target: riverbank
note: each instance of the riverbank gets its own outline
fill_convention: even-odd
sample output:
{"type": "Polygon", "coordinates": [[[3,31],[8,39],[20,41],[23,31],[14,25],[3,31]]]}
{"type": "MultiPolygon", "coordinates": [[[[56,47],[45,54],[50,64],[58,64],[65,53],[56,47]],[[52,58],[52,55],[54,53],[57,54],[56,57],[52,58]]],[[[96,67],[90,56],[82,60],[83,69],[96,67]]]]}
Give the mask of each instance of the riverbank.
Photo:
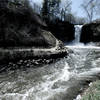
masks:
{"type": "Polygon", "coordinates": [[[8,49],[0,48],[0,66],[1,64],[0,68],[0,72],[1,72],[5,69],[6,69],[10,67],[10,69],[16,69],[20,67],[19,65],[22,65],[20,66],[24,65],[25,68],[26,62],[28,65],[28,63],[30,64],[26,67],[29,67],[31,65],[47,64],[53,62],[53,60],[57,60],[56,59],[65,57],[68,53],[66,48],[58,48],[60,47],[56,45],[56,47],[52,48],[43,48],[45,49],[39,48],[33,48],[35,47],[27,48],[21,48],[23,47],[19,48],[20,47],[16,48],[18,47],[11,49],[13,48],[6,48],[8,49]],[[17,64],[18,66],[18,67],[16,66],[17,64]],[[5,66],[2,66],[3,65],[5,66]],[[6,68],[5,67],[6,65],[6,68]]]}
{"type": "Polygon", "coordinates": [[[19,60],[22,59],[27,59],[31,58],[29,59],[33,58],[36,59],[41,58],[50,59],[51,58],[56,59],[57,58],[64,57],[67,53],[66,49],[59,50],[47,49],[40,49],[26,48],[28,49],[22,48],[24,49],[20,48],[22,49],[18,48],[20,49],[11,49],[13,50],[9,49],[0,49],[0,57],[1,55],[0,60],[2,64],[3,62],[4,60],[4,62],[8,60],[11,61],[12,60],[13,62],[16,58],[16,60],[19,59],[19,60]]]}
{"type": "Polygon", "coordinates": [[[88,89],[86,89],[82,96],[81,100],[100,100],[100,80],[96,80],[96,81],[90,84],[88,89]]]}

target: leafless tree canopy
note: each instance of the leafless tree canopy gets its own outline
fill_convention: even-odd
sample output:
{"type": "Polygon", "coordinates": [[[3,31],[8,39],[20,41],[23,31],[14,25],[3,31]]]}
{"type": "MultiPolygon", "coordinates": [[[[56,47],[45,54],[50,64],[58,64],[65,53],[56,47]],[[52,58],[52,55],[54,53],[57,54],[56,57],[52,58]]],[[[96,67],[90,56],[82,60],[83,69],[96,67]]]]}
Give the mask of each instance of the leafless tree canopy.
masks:
{"type": "Polygon", "coordinates": [[[100,1],[98,0],[91,0],[87,1],[89,0],[84,0],[83,5],[82,3],[82,8],[83,8],[87,16],[89,22],[91,22],[96,15],[96,14],[100,14],[100,11],[98,10],[100,7],[99,3],[100,5],[100,1]]]}

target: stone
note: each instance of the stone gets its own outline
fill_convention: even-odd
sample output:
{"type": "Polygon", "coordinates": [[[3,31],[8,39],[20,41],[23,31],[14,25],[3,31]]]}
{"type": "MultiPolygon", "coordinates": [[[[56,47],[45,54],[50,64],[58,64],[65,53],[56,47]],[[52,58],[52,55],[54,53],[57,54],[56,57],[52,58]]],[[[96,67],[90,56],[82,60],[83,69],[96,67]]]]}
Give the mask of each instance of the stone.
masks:
{"type": "Polygon", "coordinates": [[[86,24],[82,27],[81,35],[80,42],[86,43],[91,42],[100,42],[100,20],[97,20],[90,23],[86,24]]]}

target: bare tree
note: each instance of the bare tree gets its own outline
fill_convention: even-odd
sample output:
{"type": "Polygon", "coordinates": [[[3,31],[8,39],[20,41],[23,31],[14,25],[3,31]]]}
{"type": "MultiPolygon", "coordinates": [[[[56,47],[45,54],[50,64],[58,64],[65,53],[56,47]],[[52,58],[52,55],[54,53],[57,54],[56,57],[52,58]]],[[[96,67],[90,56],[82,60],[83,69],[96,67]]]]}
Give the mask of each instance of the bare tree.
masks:
{"type": "Polygon", "coordinates": [[[70,12],[71,15],[71,7],[72,1],[70,0],[65,0],[61,6],[61,12],[60,10],[61,14],[62,15],[60,15],[62,20],[66,20],[67,14],[68,16],[70,12]]]}
{"type": "Polygon", "coordinates": [[[84,10],[87,16],[89,22],[91,22],[95,16],[97,12],[97,10],[99,6],[97,8],[98,2],[100,0],[88,0],[90,1],[86,0],[85,0],[82,5],[82,7],[84,10]]]}

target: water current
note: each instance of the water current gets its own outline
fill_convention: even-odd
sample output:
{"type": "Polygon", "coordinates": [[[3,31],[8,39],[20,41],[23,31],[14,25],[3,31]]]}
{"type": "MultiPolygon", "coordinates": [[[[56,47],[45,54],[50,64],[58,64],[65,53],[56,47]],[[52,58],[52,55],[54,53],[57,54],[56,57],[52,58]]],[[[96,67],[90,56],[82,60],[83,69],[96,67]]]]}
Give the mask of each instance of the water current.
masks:
{"type": "MultiPolygon", "coordinates": [[[[68,48],[69,55],[64,58],[59,60],[59,61],[49,64],[45,65],[42,65],[34,68],[34,64],[33,67],[25,69],[20,69],[0,73],[0,100],[80,100],[79,98],[75,99],[76,98],[78,94],[80,94],[84,87],[84,86],[88,84],[92,81],[97,79],[99,75],[100,71],[100,47],[90,46],[92,45],[85,46],[81,45],[75,46],[77,45],[67,45],[66,48],[68,48]]],[[[77,42],[78,43],[79,39],[77,42]]]]}

